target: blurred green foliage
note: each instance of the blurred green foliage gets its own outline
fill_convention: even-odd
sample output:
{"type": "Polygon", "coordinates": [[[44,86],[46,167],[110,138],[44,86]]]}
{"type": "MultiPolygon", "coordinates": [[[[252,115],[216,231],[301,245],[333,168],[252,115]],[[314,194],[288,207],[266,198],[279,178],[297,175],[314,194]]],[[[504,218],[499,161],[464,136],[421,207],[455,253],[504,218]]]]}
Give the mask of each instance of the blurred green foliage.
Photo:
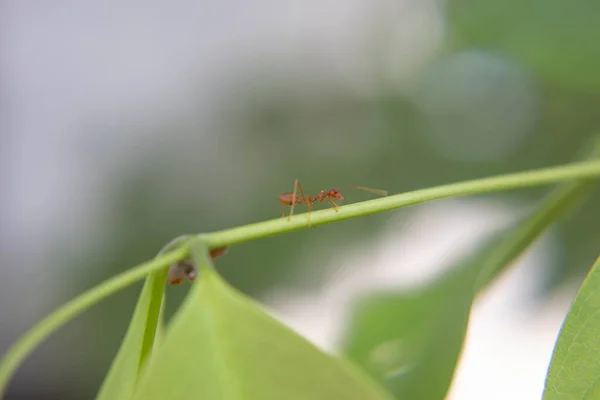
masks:
{"type": "Polygon", "coordinates": [[[478,295],[503,272],[554,223],[586,199],[594,182],[579,182],[563,185],[554,191],[529,215],[505,229],[496,232],[478,243],[478,249],[453,265],[434,282],[411,291],[398,290],[375,293],[358,300],[353,310],[350,325],[345,333],[344,352],[377,379],[399,399],[407,398],[427,400],[444,399],[450,387],[465,339],[472,305],[478,295]]]}
{"type": "Polygon", "coordinates": [[[467,46],[481,46],[500,51],[531,69],[542,79],[560,84],[578,91],[600,93],[600,76],[598,72],[600,65],[600,48],[597,44],[597,39],[600,35],[600,2],[587,0],[576,0],[568,3],[558,0],[509,0],[505,1],[487,0],[452,0],[448,9],[451,20],[460,42],[467,46]]]}

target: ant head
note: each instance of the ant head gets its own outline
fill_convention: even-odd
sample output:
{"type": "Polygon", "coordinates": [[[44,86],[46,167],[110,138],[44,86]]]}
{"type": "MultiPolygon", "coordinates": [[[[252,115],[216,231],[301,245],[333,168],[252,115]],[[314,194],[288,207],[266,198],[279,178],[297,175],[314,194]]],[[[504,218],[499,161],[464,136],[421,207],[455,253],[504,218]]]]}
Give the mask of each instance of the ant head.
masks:
{"type": "Polygon", "coordinates": [[[339,189],[333,188],[328,192],[328,196],[337,199],[344,200],[344,197],[339,189]]]}

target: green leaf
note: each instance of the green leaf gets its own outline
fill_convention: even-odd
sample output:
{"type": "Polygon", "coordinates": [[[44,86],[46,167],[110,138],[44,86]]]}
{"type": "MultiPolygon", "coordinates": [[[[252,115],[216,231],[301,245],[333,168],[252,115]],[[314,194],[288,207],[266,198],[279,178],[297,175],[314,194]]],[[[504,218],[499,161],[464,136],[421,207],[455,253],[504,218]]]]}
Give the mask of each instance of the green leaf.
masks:
{"type": "Polygon", "coordinates": [[[157,324],[156,332],[154,340],[154,345],[155,347],[162,344],[164,342],[165,330],[165,319],[164,314],[165,304],[164,300],[163,300],[157,324]]]}
{"type": "Polygon", "coordinates": [[[267,315],[253,301],[229,286],[214,270],[206,255],[206,249],[202,243],[197,243],[191,249],[195,264],[201,268],[199,281],[195,284],[167,330],[164,342],[151,357],[141,380],[135,399],[151,400],[158,399],[264,400],[375,399],[391,399],[386,393],[358,370],[344,361],[332,357],[322,352],[309,342],[267,315]]]}
{"type": "Polygon", "coordinates": [[[345,350],[349,357],[359,363],[384,385],[399,399],[443,399],[451,381],[455,365],[461,350],[473,297],[473,281],[460,285],[460,278],[449,282],[444,281],[420,293],[411,294],[382,293],[365,300],[355,311],[350,328],[345,350]]]}
{"type": "MultiPolygon", "coordinates": [[[[153,348],[155,340],[155,336],[159,334],[158,330],[160,326],[162,314],[164,289],[168,270],[164,269],[148,275],[139,298],[131,321],[128,330],[117,355],[100,389],[97,399],[102,400],[129,400],[133,396],[140,371],[153,348]]],[[[181,245],[188,236],[183,236],[175,239],[162,248],[158,256],[181,245]]]]}
{"type": "Polygon", "coordinates": [[[361,365],[399,399],[441,400],[446,397],[461,351],[468,323],[471,306],[475,296],[512,263],[540,234],[588,193],[591,186],[591,182],[579,182],[555,190],[535,212],[514,227],[494,236],[473,256],[457,265],[430,286],[412,293],[396,292],[378,293],[361,301],[353,314],[344,347],[346,355],[361,365]]]}
{"type": "Polygon", "coordinates": [[[546,381],[543,399],[548,400],[566,399],[571,400],[590,400],[600,398],[600,258],[598,258],[584,282],[577,295],[566,318],[557,341],[546,381]]]}
{"type": "Polygon", "coordinates": [[[587,0],[564,1],[560,0],[455,0],[449,9],[456,33],[470,46],[490,48],[508,55],[522,63],[542,77],[575,87],[600,92],[600,48],[596,39],[600,36],[600,2],[587,0]]]}
{"type": "Polygon", "coordinates": [[[131,399],[134,392],[139,372],[153,344],[162,297],[166,280],[166,270],[152,274],[147,278],[137,304],[129,327],[123,342],[97,397],[101,400],[108,400],[131,399]]]}

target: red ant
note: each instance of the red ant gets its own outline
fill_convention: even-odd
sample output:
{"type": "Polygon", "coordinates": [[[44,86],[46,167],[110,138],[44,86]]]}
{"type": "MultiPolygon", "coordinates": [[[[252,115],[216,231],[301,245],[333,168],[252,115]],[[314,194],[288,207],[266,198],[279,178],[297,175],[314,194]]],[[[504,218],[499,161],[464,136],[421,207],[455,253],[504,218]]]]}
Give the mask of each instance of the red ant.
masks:
{"type": "MultiPolygon", "coordinates": [[[[305,195],[302,187],[298,179],[295,179],[293,192],[286,192],[279,195],[277,200],[281,203],[282,209],[282,217],[285,217],[285,206],[290,206],[290,213],[287,220],[290,220],[293,214],[294,208],[296,204],[304,204],[308,205],[308,211],[309,227],[310,225],[310,214],[313,205],[318,201],[321,203],[326,199],[335,211],[338,212],[338,205],[333,201],[334,199],[345,200],[345,199],[340,189],[333,188],[328,191],[322,189],[317,196],[305,195]],[[298,188],[300,190],[301,198],[297,193],[298,188]]],[[[349,186],[345,188],[353,188],[368,191],[383,196],[387,196],[387,191],[358,186],[349,186]]]]}

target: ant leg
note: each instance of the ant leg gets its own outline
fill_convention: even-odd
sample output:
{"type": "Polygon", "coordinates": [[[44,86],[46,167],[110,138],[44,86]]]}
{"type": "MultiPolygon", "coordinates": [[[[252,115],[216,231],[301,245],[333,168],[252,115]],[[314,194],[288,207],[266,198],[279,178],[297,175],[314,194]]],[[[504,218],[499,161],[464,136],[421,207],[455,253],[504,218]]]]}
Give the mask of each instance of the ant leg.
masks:
{"type": "Polygon", "coordinates": [[[307,204],[308,208],[308,224],[309,228],[311,226],[310,221],[310,215],[312,208],[312,202],[309,196],[308,198],[307,198],[299,181],[300,180],[296,180],[302,197],[302,200],[303,204],[307,204]]]}
{"type": "Polygon", "coordinates": [[[292,196],[292,202],[290,212],[288,219],[289,220],[290,220],[293,214],[293,212],[295,204],[308,204],[309,200],[308,201],[303,191],[303,189],[298,179],[295,179],[294,186],[294,190],[292,196]],[[301,200],[300,198],[298,202],[295,201],[297,196],[297,191],[299,188],[301,195],[301,200]]]}
{"type": "Polygon", "coordinates": [[[328,197],[328,201],[335,211],[337,212],[339,211],[338,209],[338,205],[329,198],[328,197]]]}
{"type": "Polygon", "coordinates": [[[290,221],[293,214],[294,208],[296,203],[295,199],[296,201],[297,194],[296,196],[298,186],[299,184],[299,180],[297,179],[295,179],[294,183],[294,187],[292,195],[292,201],[290,211],[288,218],[288,221],[290,221]]]}
{"type": "Polygon", "coordinates": [[[302,201],[306,204],[308,204],[308,200],[303,191],[303,189],[299,181],[299,180],[296,179],[297,184],[300,191],[302,197],[302,201]]]}

